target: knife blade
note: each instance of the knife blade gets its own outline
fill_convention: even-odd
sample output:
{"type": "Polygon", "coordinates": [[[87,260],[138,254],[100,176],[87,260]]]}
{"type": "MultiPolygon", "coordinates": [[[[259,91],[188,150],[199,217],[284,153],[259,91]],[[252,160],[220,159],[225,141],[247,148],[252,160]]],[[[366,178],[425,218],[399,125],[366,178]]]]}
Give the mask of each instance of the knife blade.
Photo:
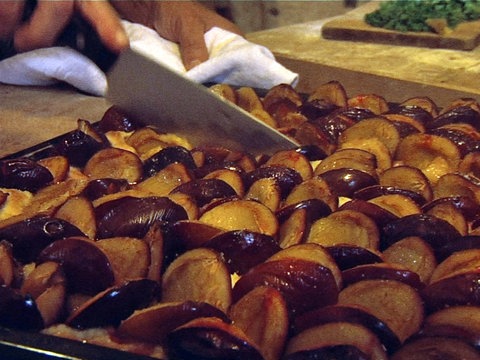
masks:
{"type": "Polygon", "coordinates": [[[241,108],[215,94],[203,85],[199,84],[152,60],[135,50],[129,49],[122,53],[112,67],[107,76],[108,84],[107,99],[131,116],[145,123],[153,125],[165,132],[174,133],[187,139],[193,146],[208,145],[217,145],[226,147],[233,150],[246,151],[254,155],[265,154],[269,155],[279,150],[290,149],[300,146],[297,142],[257,119],[241,108]]]}

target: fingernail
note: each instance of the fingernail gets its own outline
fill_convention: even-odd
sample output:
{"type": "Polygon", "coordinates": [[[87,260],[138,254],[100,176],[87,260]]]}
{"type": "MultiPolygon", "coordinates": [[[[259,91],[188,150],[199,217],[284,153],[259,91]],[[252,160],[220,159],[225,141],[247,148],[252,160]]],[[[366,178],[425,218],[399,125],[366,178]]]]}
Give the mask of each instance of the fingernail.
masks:
{"type": "Polygon", "coordinates": [[[115,40],[117,47],[120,51],[125,49],[129,47],[129,39],[125,32],[121,31],[119,31],[116,33],[115,40]]]}
{"type": "Polygon", "coordinates": [[[202,62],[200,60],[196,59],[194,60],[193,60],[187,64],[186,68],[188,69],[186,70],[189,70],[201,64],[202,62]]]}

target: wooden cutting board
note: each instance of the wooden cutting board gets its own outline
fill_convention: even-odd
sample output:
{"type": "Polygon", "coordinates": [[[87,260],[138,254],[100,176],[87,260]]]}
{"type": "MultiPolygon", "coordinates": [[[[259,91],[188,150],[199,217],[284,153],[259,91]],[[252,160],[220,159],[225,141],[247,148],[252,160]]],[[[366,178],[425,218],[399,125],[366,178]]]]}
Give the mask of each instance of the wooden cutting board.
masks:
{"type": "Polygon", "coordinates": [[[461,23],[452,31],[445,35],[441,35],[433,33],[417,32],[400,32],[374,27],[368,24],[364,20],[364,16],[368,13],[375,11],[379,6],[380,2],[376,1],[365,4],[350,12],[326,22],[322,27],[322,35],[325,39],[357,41],[378,43],[394,45],[398,45],[461,50],[471,50],[477,47],[480,43],[480,21],[476,21],[461,23]]]}

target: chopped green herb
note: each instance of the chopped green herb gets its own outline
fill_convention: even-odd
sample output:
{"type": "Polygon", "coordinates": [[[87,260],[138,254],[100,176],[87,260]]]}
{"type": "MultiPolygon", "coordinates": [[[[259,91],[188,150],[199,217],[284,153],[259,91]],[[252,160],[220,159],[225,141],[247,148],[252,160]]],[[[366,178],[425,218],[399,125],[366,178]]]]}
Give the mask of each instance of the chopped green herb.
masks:
{"type": "Polygon", "coordinates": [[[449,27],[453,28],[457,25],[462,22],[480,19],[480,0],[392,0],[380,4],[379,8],[375,11],[365,15],[365,21],[372,26],[393,30],[400,31],[432,32],[432,28],[427,24],[427,19],[445,19],[449,27]]]}

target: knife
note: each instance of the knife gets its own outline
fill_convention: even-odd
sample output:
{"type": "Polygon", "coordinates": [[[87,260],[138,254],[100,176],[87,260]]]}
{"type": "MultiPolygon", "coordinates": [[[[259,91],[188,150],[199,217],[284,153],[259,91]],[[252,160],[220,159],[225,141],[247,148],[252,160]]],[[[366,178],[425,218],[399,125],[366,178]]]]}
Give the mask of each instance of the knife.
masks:
{"type": "Polygon", "coordinates": [[[186,138],[193,146],[208,145],[216,145],[239,151],[246,151],[254,155],[266,154],[270,155],[279,150],[291,149],[300,146],[297,142],[257,119],[243,109],[213,93],[206,86],[197,83],[147,57],[134,49],[129,49],[121,53],[109,72],[107,77],[108,83],[107,99],[131,116],[145,123],[154,125],[161,131],[173,133],[186,138]]]}

